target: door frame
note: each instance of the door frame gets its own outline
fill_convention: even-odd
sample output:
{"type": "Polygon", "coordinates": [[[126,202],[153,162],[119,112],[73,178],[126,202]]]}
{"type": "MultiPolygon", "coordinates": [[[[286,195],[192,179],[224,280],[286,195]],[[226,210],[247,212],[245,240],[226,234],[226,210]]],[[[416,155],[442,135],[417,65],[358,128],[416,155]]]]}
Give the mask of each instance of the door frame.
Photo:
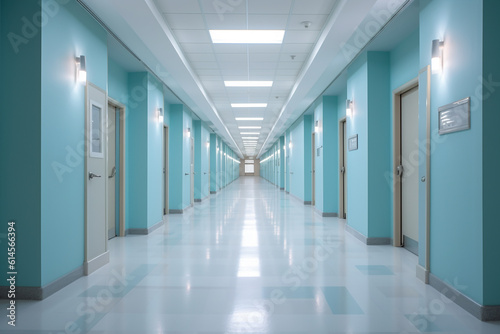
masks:
{"type": "MultiPolygon", "coordinates": [[[[123,238],[126,234],[125,226],[126,214],[126,203],[125,199],[126,189],[126,163],[125,165],[126,157],[126,109],[125,105],[119,102],[108,96],[108,105],[110,104],[114,106],[116,110],[119,114],[119,123],[115,125],[119,127],[119,162],[120,166],[119,175],[119,232],[118,236],[123,238]]],[[[108,181],[106,177],[106,185],[108,181]]],[[[109,138],[106,138],[107,143],[109,138]]],[[[106,161],[106,165],[109,163],[106,161]]],[[[106,206],[108,209],[108,204],[106,206]]]]}
{"type": "Polygon", "coordinates": [[[345,139],[344,128],[344,122],[347,126],[346,120],[348,118],[344,117],[339,120],[339,218],[345,219],[346,213],[344,209],[344,199],[345,195],[344,186],[344,173],[341,169],[345,166],[344,155],[345,157],[345,142],[344,137],[345,139]]]}
{"type": "Polygon", "coordinates": [[[163,141],[163,156],[162,163],[165,170],[164,174],[165,180],[163,187],[164,197],[164,202],[163,206],[164,206],[162,215],[167,215],[169,212],[169,145],[169,127],[164,124],[162,129],[163,141]]]}
{"type": "Polygon", "coordinates": [[[313,206],[315,206],[315,178],[315,169],[316,161],[315,156],[316,152],[315,143],[315,132],[312,132],[311,137],[311,154],[312,152],[311,159],[311,181],[312,185],[311,204],[313,206]]]}
{"type": "Polygon", "coordinates": [[[396,247],[403,247],[402,226],[402,211],[401,207],[402,203],[402,197],[401,180],[397,173],[397,167],[402,164],[401,149],[402,142],[401,133],[401,98],[403,94],[416,87],[418,87],[418,77],[417,77],[397,88],[393,92],[393,138],[394,142],[393,149],[393,168],[392,172],[393,202],[393,245],[396,247]]]}

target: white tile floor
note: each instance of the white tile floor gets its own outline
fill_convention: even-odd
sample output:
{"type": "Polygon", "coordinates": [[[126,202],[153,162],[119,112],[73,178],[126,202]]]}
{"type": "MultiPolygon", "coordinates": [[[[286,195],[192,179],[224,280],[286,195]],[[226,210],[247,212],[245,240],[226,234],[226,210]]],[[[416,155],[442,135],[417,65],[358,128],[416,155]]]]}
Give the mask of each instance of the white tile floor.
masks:
{"type": "MultiPolygon", "coordinates": [[[[0,331],[20,333],[267,333],[414,333],[424,332],[447,333],[500,333],[500,323],[482,323],[415,277],[416,256],[403,249],[386,246],[366,246],[344,231],[344,221],[336,218],[324,218],[314,213],[310,206],[305,206],[266,181],[256,177],[243,177],[182,215],[168,215],[167,224],[148,236],[130,236],[110,240],[111,263],[90,276],[81,278],[43,301],[18,301],[17,325],[14,331],[8,326],[5,317],[0,323],[0,331]]],[[[6,301],[1,300],[0,305],[5,311],[6,301]]]]}

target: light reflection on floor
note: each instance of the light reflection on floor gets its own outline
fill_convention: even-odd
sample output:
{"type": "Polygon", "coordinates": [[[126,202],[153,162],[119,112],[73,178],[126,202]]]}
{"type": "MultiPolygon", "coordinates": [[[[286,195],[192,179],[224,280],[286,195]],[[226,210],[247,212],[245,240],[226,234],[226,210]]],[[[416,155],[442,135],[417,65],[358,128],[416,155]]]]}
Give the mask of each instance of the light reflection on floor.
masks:
{"type": "MultiPolygon", "coordinates": [[[[482,323],[456,305],[446,300],[434,289],[421,283],[415,276],[416,257],[406,250],[389,246],[366,246],[344,231],[344,220],[320,217],[306,206],[261,178],[243,177],[181,215],[169,215],[167,224],[149,235],[113,239],[110,243],[111,263],[90,276],[82,278],[41,302],[18,301],[18,325],[14,331],[6,325],[5,319],[0,322],[0,331],[30,333],[168,333],[415,333],[424,332],[447,333],[500,333],[500,323],[482,323]],[[428,307],[439,302],[442,308],[428,307]]],[[[4,310],[7,302],[2,299],[0,306],[4,310]]]]}

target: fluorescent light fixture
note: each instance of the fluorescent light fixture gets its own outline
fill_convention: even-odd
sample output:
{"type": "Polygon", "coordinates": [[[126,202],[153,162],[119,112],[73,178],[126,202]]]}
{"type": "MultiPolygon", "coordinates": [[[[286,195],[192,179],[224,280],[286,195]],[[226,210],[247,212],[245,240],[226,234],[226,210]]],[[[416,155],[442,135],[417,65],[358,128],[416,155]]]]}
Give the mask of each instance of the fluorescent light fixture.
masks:
{"type": "Polygon", "coordinates": [[[273,81],[224,81],[225,86],[228,87],[272,87],[273,83],[273,81]]]}
{"type": "Polygon", "coordinates": [[[261,121],[264,119],[261,117],[236,117],[235,120],[238,121],[261,121]]]}
{"type": "Polygon", "coordinates": [[[249,44],[282,44],[285,32],[284,30],[209,30],[210,35],[213,43],[226,43],[249,44]]]}
{"type": "Polygon", "coordinates": [[[258,137],[242,137],[242,139],[253,139],[258,140],[258,137]]]}
{"type": "Polygon", "coordinates": [[[87,79],[86,62],[86,58],[84,55],[80,55],[82,56],[76,58],[76,62],[78,67],[78,80],[82,83],[86,83],[87,79]]]}
{"type": "Polygon", "coordinates": [[[232,102],[231,107],[236,108],[263,108],[267,107],[267,103],[233,103],[232,102]]]}
{"type": "Polygon", "coordinates": [[[240,126],[237,128],[242,129],[261,129],[261,126],[240,126]]]}
{"type": "Polygon", "coordinates": [[[444,42],[437,39],[436,39],[432,41],[431,67],[431,70],[432,74],[438,74],[442,73],[443,65],[443,61],[442,50],[444,46],[444,42]]]}
{"type": "Polygon", "coordinates": [[[240,132],[241,135],[260,135],[260,132],[240,132]]]}

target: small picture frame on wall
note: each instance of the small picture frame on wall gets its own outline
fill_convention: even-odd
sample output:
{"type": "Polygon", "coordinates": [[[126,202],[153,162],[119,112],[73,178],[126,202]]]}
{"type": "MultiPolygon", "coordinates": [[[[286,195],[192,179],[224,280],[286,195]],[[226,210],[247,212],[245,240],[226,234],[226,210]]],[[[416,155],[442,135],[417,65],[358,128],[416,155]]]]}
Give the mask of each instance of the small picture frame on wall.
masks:
{"type": "Polygon", "coordinates": [[[348,150],[350,151],[357,150],[358,148],[358,134],[357,134],[348,138],[348,150]]]}

